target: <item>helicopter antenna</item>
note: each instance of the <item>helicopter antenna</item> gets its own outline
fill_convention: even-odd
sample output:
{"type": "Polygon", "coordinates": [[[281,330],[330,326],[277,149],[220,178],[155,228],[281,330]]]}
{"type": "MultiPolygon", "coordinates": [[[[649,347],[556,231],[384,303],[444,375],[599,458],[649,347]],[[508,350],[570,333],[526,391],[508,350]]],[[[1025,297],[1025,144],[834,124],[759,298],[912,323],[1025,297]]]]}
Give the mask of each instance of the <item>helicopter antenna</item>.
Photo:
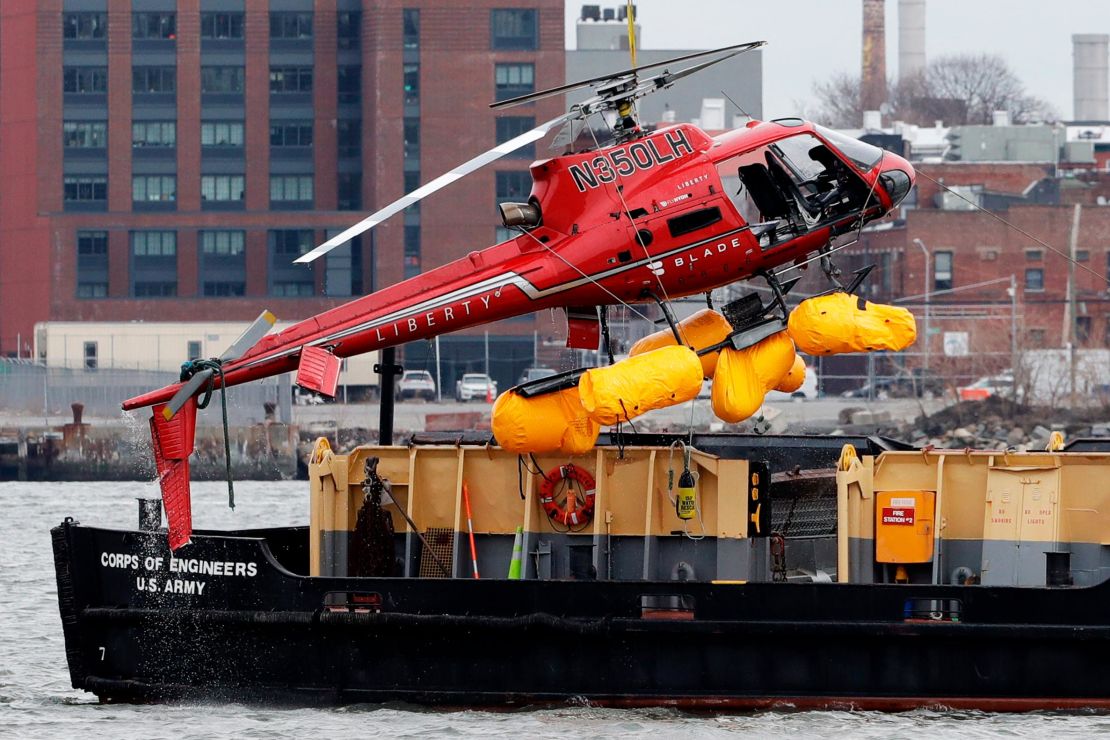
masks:
{"type": "Polygon", "coordinates": [[[744,116],[750,120],[753,120],[753,117],[730,96],[723,90],[721,90],[721,94],[733,104],[744,116]]]}

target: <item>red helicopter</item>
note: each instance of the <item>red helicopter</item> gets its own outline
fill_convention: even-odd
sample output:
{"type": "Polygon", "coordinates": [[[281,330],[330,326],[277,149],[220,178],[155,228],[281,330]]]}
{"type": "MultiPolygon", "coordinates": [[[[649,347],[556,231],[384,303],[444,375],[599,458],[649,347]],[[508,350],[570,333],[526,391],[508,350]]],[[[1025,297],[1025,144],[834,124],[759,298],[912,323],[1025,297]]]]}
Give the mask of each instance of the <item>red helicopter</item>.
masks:
{"type": "Polygon", "coordinates": [[[648,131],[634,119],[635,101],[703,68],[764,45],[759,41],[693,54],[491,104],[498,110],[588,86],[596,93],[564,114],[498,146],[417,189],[300,257],[297,262],[310,262],[426,196],[565,124],[572,133],[596,113],[611,120],[611,143],[532,163],[533,188],[527,202],[500,204],[502,223],[521,235],[305,320],[266,337],[274,320],[266,311],[222,357],[183,365],[182,382],[125,401],[124,410],[164,403],[167,420],[204,388],[224,387],[296,370],[298,386],[334,396],[341,358],[552,307],[567,309],[571,346],[597,348],[607,305],[659,302],[668,318],[666,299],[703,293],[757,275],[769,283],[773,296],[766,306],[754,294],[724,309],[735,330],[730,343],[739,349],[782,329],[787,318],[783,297],[795,280],[780,282],[773,268],[816,258],[838,289],[837,272],[827,256],[850,241],[866,223],[888,214],[909,193],[915,178],[913,167],[901,157],[801,119],[751,120],[743,127],[712,137],[688,123],[648,131]],[[642,70],[710,57],[681,70],[639,79],[642,70]]]}
{"type": "MultiPolygon", "coordinates": [[[[155,456],[174,549],[189,540],[188,458],[192,450],[196,408],[206,406],[213,390],[292,371],[301,387],[334,397],[342,358],[549,308],[567,309],[569,346],[598,349],[601,335],[609,351],[605,306],[657,302],[674,330],[668,301],[759,276],[769,284],[772,298],[765,304],[754,292],[721,308],[733,329],[727,341],[738,350],[785,329],[788,315],[784,297],[798,279],[780,280],[775,268],[818,260],[836,289],[844,289],[829,255],[853,241],[865,224],[891,212],[910,191],[916,175],[903,158],[798,118],[751,122],[715,137],[688,123],[649,131],[635,119],[635,101],[708,66],[764,45],[753,42],[688,55],[495,103],[491,108],[507,108],[582,87],[593,87],[594,94],[564,114],[490,150],[417,189],[297,259],[305,264],[451,183],[563,125],[556,142],[568,142],[568,153],[531,164],[533,187],[527,202],[499,204],[501,222],[521,235],[267,335],[275,317],[265,311],[221,357],[184,363],[180,383],[123,402],[126,410],[155,405],[152,427],[155,456]],[[597,113],[607,124],[609,134],[604,147],[588,122],[597,113]],[[643,70],[697,60],[688,67],[640,79],[643,70]]],[[[525,396],[566,388],[578,381],[579,369],[517,388],[525,396]]],[[[864,269],[846,289],[851,292],[866,275],[864,269]]],[[[230,454],[224,435],[231,495],[230,454]]]]}

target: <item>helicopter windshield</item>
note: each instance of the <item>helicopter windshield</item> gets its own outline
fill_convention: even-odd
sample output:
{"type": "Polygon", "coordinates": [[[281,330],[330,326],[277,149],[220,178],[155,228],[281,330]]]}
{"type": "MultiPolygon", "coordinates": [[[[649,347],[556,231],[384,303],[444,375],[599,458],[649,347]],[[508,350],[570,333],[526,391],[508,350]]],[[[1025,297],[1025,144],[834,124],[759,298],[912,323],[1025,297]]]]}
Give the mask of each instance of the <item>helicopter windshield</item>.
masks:
{"type": "Polygon", "coordinates": [[[856,166],[863,172],[869,172],[882,158],[882,150],[876,147],[822,126],[814,125],[817,132],[842,153],[856,166]]]}

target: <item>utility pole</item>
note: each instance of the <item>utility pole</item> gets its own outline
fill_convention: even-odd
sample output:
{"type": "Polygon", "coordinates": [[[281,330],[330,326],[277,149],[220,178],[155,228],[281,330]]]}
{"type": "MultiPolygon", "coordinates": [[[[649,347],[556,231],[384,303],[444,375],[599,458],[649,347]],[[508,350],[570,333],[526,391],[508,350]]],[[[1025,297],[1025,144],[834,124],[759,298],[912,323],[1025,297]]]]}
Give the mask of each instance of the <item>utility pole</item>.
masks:
{"type": "Polygon", "coordinates": [[[1068,295],[1068,327],[1070,407],[1074,409],[1077,405],[1076,380],[1076,331],[1077,317],[1075,273],[1077,245],[1081,214],[1081,205],[1077,203],[1074,207],[1069,247],[1070,258],[1069,262],[1067,291],[1068,295]]]}
{"type": "Polygon", "coordinates": [[[927,374],[930,364],[930,309],[931,295],[930,272],[930,255],[928,249],[921,239],[917,238],[912,240],[923,251],[924,259],[924,287],[923,291],[925,303],[924,310],[925,340],[924,344],[923,375],[927,374]]]}

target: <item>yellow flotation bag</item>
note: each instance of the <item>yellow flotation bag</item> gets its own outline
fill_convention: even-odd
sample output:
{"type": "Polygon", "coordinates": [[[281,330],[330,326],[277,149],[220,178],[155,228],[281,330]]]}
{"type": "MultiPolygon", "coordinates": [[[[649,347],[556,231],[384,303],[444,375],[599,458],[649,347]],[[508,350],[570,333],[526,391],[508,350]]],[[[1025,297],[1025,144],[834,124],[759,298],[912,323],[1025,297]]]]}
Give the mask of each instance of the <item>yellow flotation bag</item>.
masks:
{"type": "Polygon", "coordinates": [[[787,332],[783,331],[770,336],[753,346],[739,350],[728,348],[722,350],[712,385],[712,407],[716,416],[729,423],[737,423],[752,416],[760,407],[767,392],[779,385],[792,368],[796,357],[794,345],[787,332]]]}
{"type": "MultiPolygon", "coordinates": [[[[678,332],[685,342],[696,350],[701,350],[724,341],[731,332],[732,327],[724,316],[716,311],[706,308],[699,311],[677,323],[678,332]]],[[[636,342],[628,352],[631,357],[665,346],[672,346],[676,344],[674,334],[669,328],[649,335],[636,342]]],[[[703,369],[703,377],[713,378],[719,353],[713,352],[700,357],[703,369]]]]}
{"type": "Polygon", "coordinates": [[[511,390],[500,394],[492,410],[491,426],[495,439],[502,448],[515,453],[544,453],[557,451],[570,455],[586,453],[593,448],[600,431],[599,425],[588,417],[581,403],[577,386],[564,390],[526,398],[511,390]]]}
{"type": "Polygon", "coordinates": [[[648,411],[688,401],[696,397],[702,385],[703,368],[696,353],[688,347],[672,345],[627,358],[611,366],[587,370],[578,381],[582,404],[590,418],[602,425],[610,425],[633,419],[648,411]]]}
{"type": "Polygon", "coordinates": [[[916,325],[913,315],[905,308],[868,302],[854,295],[838,292],[808,299],[802,302],[791,312],[788,322],[788,331],[798,349],[812,355],[825,355],[883,350],[900,351],[911,345],[916,340],[916,325]]]}
{"type": "Polygon", "coordinates": [[[788,393],[792,393],[798,390],[804,382],[806,375],[806,367],[805,362],[800,355],[795,355],[794,361],[792,367],[773,390],[788,393]]]}

